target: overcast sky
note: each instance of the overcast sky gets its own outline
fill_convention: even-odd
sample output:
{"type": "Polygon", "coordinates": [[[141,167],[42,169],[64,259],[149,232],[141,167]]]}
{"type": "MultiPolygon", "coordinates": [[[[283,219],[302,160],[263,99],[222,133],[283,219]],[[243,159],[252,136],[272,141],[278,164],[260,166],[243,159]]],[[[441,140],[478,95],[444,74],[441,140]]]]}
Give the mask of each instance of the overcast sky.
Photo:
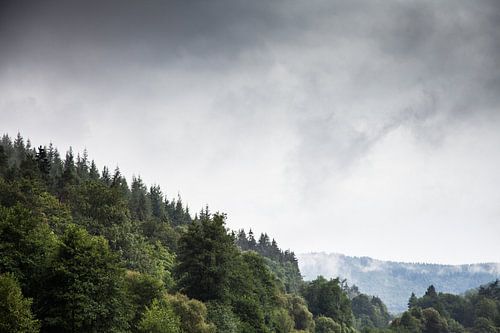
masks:
{"type": "Polygon", "coordinates": [[[268,232],[281,246],[298,252],[321,251],[396,260],[453,263],[500,261],[500,1],[431,0],[425,1],[320,1],[129,1],[2,1],[0,7],[0,131],[14,135],[19,131],[38,145],[52,142],[61,149],[88,150],[99,166],[119,167],[126,176],[139,175],[149,184],[158,183],[170,198],[180,193],[193,211],[208,203],[212,209],[229,213],[228,226],[268,232]]]}

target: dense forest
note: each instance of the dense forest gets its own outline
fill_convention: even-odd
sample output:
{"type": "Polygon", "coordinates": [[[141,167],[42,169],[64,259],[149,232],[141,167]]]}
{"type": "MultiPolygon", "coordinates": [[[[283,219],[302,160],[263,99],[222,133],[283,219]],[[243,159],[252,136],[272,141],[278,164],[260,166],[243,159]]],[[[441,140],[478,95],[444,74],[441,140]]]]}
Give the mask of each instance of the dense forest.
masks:
{"type": "Polygon", "coordinates": [[[334,277],[338,276],[342,279],[346,279],[365,293],[372,295],[376,295],[382,299],[391,313],[400,313],[406,310],[409,293],[413,292],[418,295],[423,295],[430,285],[443,292],[454,294],[462,294],[469,290],[496,280],[500,277],[500,265],[496,263],[482,263],[462,265],[449,265],[422,263],[414,263],[387,261],[379,260],[367,257],[357,257],[334,253],[307,253],[297,255],[300,270],[305,280],[310,280],[319,275],[334,277]]]}
{"type": "Polygon", "coordinates": [[[309,282],[303,281],[293,251],[280,249],[276,241],[264,233],[256,238],[252,231],[231,231],[226,226],[226,214],[217,212],[213,213],[206,207],[193,215],[180,197],[168,199],[158,185],[147,187],[140,177],[134,177],[129,185],[118,168],[111,172],[106,166],[99,170],[86,152],[75,155],[71,149],[62,156],[53,145],[34,147],[19,134],[13,139],[4,134],[0,143],[0,332],[181,332],[185,333],[222,332],[316,332],[320,333],[381,332],[464,332],[464,327],[471,332],[500,332],[500,297],[498,282],[483,287],[463,297],[436,293],[432,286],[421,299],[413,295],[409,303],[409,310],[394,320],[380,299],[360,293],[358,288],[338,279],[326,279],[320,276],[309,282]]]}

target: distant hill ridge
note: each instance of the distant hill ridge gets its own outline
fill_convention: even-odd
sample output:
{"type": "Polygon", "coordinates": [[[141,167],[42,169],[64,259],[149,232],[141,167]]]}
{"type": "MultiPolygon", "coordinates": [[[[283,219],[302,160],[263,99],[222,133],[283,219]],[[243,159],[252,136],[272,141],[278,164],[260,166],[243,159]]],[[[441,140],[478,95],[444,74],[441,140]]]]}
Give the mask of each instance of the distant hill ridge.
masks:
{"type": "Polygon", "coordinates": [[[433,264],[423,263],[410,263],[378,260],[368,257],[357,257],[334,253],[309,253],[297,255],[300,269],[306,280],[310,280],[319,275],[327,277],[340,277],[348,280],[349,285],[356,284],[362,292],[380,297],[391,312],[396,313],[404,311],[407,307],[408,299],[412,292],[418,295],[423,294],[429,285],[433,284],[439,292],[445,292],[459,294],[483,284],[490,282],[500,277],[500,263],[487,263],[456,265],[433,264]]]}

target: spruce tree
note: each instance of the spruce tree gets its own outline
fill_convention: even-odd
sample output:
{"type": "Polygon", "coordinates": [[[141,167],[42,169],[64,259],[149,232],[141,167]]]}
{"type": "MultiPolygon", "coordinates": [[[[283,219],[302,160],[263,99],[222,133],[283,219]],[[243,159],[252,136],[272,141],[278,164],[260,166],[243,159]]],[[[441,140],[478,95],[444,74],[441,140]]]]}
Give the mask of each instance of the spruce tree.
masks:
{"type": "Polygon", "coordinates": [[[111,252],[105,239],[101,237],[91,236],[84,230],[79,227],[70,225],[62,237],[60,245],[50,270],[52,272],[45,282],[44,289],[45,295],[44,300],[46,304],[51,304],[43,312],[44,329],[49,332],[96,332],[121,332],[127,330],[129,316],[126,299],[124,283],[124,271],[121,267],[118,257],[111,252]]]}
{"type": "Polygon", "coordinates": [[[15,162],[18,165],[23,161],[26,155],[26,149],[24,144],[24,140],[20,133],[18,131],[16,139],[15,138],[13,146],[14,150],[14,154],[15,162]]]}
{"type": "Polygon", "coordinates": [[[256,249],[257,243],[255,239],[253,231],[250,228],[248,235],[248,249],[251,250],[255,251],[256,249]]]}
{"type": "Polygon", "coordinates": [[[98,180],[99,178],[99,171],[94,161],[95,160],[92,160],[90,165],[89,174],[89,178],[92,180],[98,180]]]}
{"type": "Polygon", "coordinates": [[[47,151],[45,147],[39,146],[38,151],[36,155],[36,159],[37,165],[41,175],[42,179],[46,181],[49,179],[51,165],[48,156],[47,151]]]}
{"type": "Polygon", "coordinates": [[[132,218],[140,221],[144,221],[151,216],[151,202],[147,192],[147,188],[140,177],[133,177],[131,188],[129,204],[130,211],[132,218]]]}
{"type": "Polygon", "coordinates": [[[149,193],[149,197],[151,202],[152,215],[157,218],[162,220],[166,218],[166,213],[165,209],[163,193],[158,185],[155,185],[150,187],[149,193]]]}
{"type": "Polygon", "coordinates": [[[8,157],[6,153],[3,145],[0,145],[0,176],[4,176],[8,166],[8,157]]]}
{"type": "Polygon", "coordinates": [[[228,286],[237,250],[233,238],[226,232],[225,223],[226,216],[223,214],[214,214],[212,218],[203,218],[196,222],[189,225],[187,232],[182,235],[179,241],[179,245],[177,257],[178,263],[175,272],[180,290],[188,296],[202,301],[217,300],[227,300],[228,286]]]}

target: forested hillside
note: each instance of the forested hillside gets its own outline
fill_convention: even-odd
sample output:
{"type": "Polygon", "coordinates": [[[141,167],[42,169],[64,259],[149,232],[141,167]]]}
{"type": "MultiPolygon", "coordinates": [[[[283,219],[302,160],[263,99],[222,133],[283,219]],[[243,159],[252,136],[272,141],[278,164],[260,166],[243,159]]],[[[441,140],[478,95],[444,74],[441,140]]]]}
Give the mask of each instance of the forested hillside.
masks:
{"type": "MultiPolygon", "coordinates": [[[[157,185],[147,187],[139,177],[134,177],[129,185],[117,167],[112,173],[106,166],[99,170],[86,152],[75,155],[71,149],[62,156],[54,145],[33,147],[19,135],[13,140],[5,134],[0,141],[0,332],[149,332],[188,333],[315,332],[320,333],[401,332],[409,315],[393,321],[382,301],[378,298],[360,293],[358,288],[338,278],[329,279],[319,276],[308,282],[302,280],[295,255],[292,251],[280,249],[276,241],[264,233],[256,238],[252,232],[227,230],[225,213],[212,213],[207,206],[193,216],[180,197],[168,199],[157,185]]],[[[498,305],[494,297],[498,297],[497,284],[480,291],[477,297],[466,302],[474,308],[478,303],[485,312],[464,320],[463,325],[480,321],[484,327],[498,327],[498,305]]],[[[425,325],[427,309],[417,312],[428,305],[425,297],[412,303],[411,316],[425,325]]],[[[453,323],[447,316],[450,312],[442,312],[450,327],[453,323]]]]}
{"type": "Polygon", "coordinates": [[[112,171],[105,167],[99,170],[95,162],[85,152],[76,155],[71,149],[62,156],[52,144],[35,148],[19,134],[13,139],[4,134],[0,146],[0,332],[296,332],[354,332],[357,320],[352,311],[351,302],[339,279],[328,280],[320,278],[310,283],[303,283],[294,253],[280,249],[276,241],[264,233],[256,240],[252,232],[228,230],[225,225],[226,215],[222,213],[211,213],[207,207],[192,215],[180,197],[167,199],[158,185],[147,187],[139,177],[134,177],[129,185],[118,168],[112,171]],[[318,304],[318,297],[325,301],[318,304]]]}
{"type": "Polygon", "coordinates": [[[416,332],[414,333],[427,332],[443,333],[450,332],[459,333],[463,332],[484,333],[493,333],[500,332],[500,289],[499,280],[496,281],[467,292],[465,296],[461,296],[445,293],[437,292],[434,286],[430,285],[422,297],[418,298],[412,293],[408,303],[408,311],[404,312],[402,316],[394,320],[390,326],[398,332],[416,332]]]}
{"type": "Polygon", "coordinates": [[[446,293],[461,294],[468,290],[495,280],[500,277],[500,264],[492,263],[465,265],[448,265],[413,263],[404,263],[378,260],[366,257],[352,257],[334,253],[330,254],[320,253],[299,254],[300,268],[306,279],[313,279],[318,275],[329,277],[335,277],[339,276],[358,286],[363,291],[369,294],[376,295],[382,299],[392,313],[399,313],[405,310],[409,293],[423,294],[429,285],[433,285],[438,289],[446,293]]]}

